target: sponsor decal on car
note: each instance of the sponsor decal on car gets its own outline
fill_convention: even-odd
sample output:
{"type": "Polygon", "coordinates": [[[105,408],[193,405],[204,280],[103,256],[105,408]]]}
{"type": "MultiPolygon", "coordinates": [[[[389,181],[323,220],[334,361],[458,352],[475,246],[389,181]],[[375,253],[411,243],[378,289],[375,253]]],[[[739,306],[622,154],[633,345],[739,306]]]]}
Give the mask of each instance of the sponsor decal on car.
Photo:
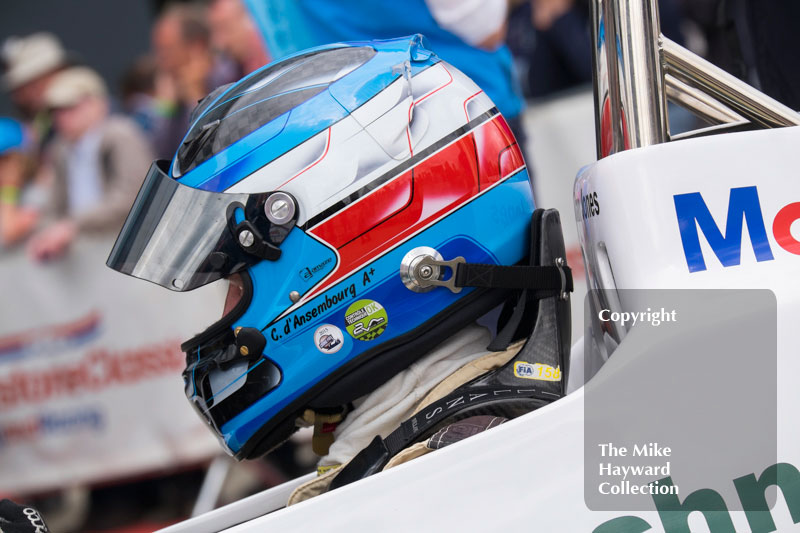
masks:
{"type": "MultiPolygon", "coordinates": [[[[741,254],[743,243],[743,231],[745,224],[755,257],[758,262],[774,260],[773,249],[770,242],[758,193],[757,186],[731,188],[724,234],[711,214],[701,193],[697,192],[674,195],[674,202],[681,239],[688,268],[690,273],[708,270],[700,242],[700,232],[724,268],[741,264],[741,254]]],[[[771,229],[776,245],[793,255],[800,255],[800,242],[791,233],[791,225],[800,218],[800,202],[793,202],[782,207],[774,217],[771,229]]]]}

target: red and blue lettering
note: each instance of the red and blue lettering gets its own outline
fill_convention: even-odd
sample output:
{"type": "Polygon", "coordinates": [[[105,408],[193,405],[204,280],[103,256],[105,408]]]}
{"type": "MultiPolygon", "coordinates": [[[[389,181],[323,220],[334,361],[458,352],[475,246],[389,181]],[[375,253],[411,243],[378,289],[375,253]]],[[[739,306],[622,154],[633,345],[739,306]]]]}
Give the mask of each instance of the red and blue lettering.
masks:
{"type": "MultiPolygon", "coordinates": [[[[775,259],[769,241],[757,188],[756,186],[731,188],[724,235],[711,214],[701,194],[697,192],[674,195],[674,203],[682,242],[689,272],[703,271],[707,269],[699,238],[698,227],[723,267],[739,265],[741,260],[743,226],[746,225],[756,260],[760,262],[775,259]]],[[[800,242],[791,235],[791,224],[800,218],[800,201],[786,205],[780,209],[773,220],[772,231],[776,243],[786,251],[800,256],[800,242]]]]}

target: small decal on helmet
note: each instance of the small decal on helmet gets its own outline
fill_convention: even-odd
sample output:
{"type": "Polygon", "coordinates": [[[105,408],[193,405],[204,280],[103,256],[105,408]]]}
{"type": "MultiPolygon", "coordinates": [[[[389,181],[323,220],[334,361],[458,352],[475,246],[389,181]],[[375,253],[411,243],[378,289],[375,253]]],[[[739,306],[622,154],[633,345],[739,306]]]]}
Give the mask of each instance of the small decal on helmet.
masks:
{"type": "Polygon", "coordinates": [[[369,341],[374,339],[383,333],[388,324],[388,317],[386,312],[382,305],[374,300],[363,299],[355,302],[348,307],[345,316],[345,322],[348,333],[355,339],[363,341],[369,341]]]}
{"type": "Polygon", "coordinates": [[[314,341],[317,348],[320,351],[327,354],[332,354],[337,352],[341,349],[343,342],[343,334],[340,328],[336,326],[328,324],[324,324],[315,330],[314,341]]]}
{"type": "Polygon", "coordinates": [[[531,363],[519,361],[514,364],[514,375],[519,378],[544,381],[561,381],[561,372],[560,367],[554,368],[548,365],[540,363],[531,364],[531,363]]]}
{"type": "Polygon", "coordinates": [[[304,281],[309,281],[313,278],[319,274],[333,261],[333,257],[328,257],[320,263],[315,266],[311,267],[305,267],[301,269],[298,273],[299,277],[304,281]]]}

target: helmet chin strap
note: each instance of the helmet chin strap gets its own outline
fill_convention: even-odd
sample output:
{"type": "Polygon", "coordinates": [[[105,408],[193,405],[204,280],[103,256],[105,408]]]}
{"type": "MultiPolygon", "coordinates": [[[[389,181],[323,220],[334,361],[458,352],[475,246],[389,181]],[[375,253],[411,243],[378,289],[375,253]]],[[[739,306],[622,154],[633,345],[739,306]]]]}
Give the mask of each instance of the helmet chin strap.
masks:
{"type": "MultiPolygon", "coordinates": [[[[519,352],[504,365],[465,384],[446,396],[422,408],[384,439],[378,436],[337,474],[331,485],[331,489],[342,486],[382,470],[393,456],[411,444],[427,438],[446,425],[471,416],[488,414],[514,418],[548,404],[564,396],[566,392],[571,331],[569,294],[572,290],[572,277],[565,260],[565,250],[558,211],[538,209],[534,213],[532,221],[530,266],[486,268],[492,265],[470,265],[462,262],[456,263],[455,274],[446,283],[454,280],[455,285],[510,288],[509,284],[518,283],[512,287],[523,289],[516,301],[507,303],[504,322],[489,350],[503,350],[515,339],[528,338],[519,352]]],[[[451,266],[453,262],[433,260],[440,266],[451,266]]]]}

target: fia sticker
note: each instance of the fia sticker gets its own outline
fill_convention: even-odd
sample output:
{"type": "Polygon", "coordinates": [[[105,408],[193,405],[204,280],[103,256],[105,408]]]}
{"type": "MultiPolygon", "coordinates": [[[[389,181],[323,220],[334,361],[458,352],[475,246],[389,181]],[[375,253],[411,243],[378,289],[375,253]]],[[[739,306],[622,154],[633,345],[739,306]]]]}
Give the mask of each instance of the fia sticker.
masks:
{"type": "Polygon", "coordinates": [[[327,354],[332,354],[337,352],[341,349],[343,342],[343,334],[340,328],[336,326],[328,324],[324,324],[315,330],[314,341],[317,348],[320,351],[327,354]]]}
{"type": "Polygon", "coordinates": [[[363,341],[369,341],[374,339],[381,335],[388,325],[388,317],[386,311],[381,304],[375,301],[367,299],[363,299],[355,302],[349,306],[345,314],[345,323],[348,333],[355,339],[363,341]]]}
{"type": "Polygon", "coordinates": [[[544,381],[561,381],[561,372],[560,367],[554,368],[552,366],[540,363],[531,364],[531,363],[519,361],[514,364],[514,375],[519,378],[544,381]]]}

